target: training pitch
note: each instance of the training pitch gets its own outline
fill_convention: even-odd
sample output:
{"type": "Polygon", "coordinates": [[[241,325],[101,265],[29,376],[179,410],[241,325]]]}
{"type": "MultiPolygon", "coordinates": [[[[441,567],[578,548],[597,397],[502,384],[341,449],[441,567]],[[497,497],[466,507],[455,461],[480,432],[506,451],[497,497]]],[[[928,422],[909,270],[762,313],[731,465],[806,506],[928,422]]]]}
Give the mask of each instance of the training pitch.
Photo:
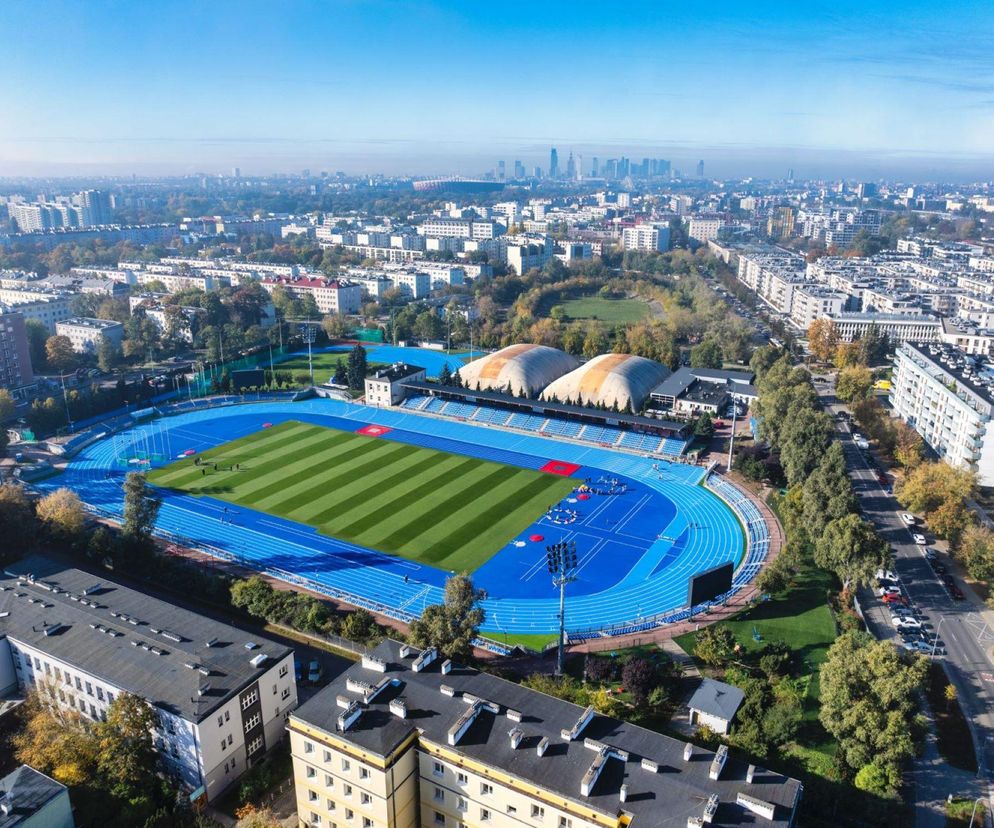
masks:
{"type": "Polygon", "coordinates": [[[149,481],[157,486],[213,498],[310,526],[323,534],[450,571],[475,570],[571,491],[576,482],[569,478],[369,436],[296,421],[288,421],[151,471],[149,481]]]}

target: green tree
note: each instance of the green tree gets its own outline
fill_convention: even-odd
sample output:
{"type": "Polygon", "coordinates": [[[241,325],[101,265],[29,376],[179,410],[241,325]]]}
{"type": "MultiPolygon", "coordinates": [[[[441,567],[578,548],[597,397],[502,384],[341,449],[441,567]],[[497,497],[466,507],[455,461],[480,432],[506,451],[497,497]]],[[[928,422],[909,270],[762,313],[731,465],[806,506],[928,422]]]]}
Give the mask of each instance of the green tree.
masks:
{"type": "Polygon", "coordinates": [[[715,339],[708,339],[690,349],[690,366],[696,368],[703,368],[718,369],[722,368],[724,363],[723,350],[721,344],[715,339]]]}
{"type": "Polygon", "coordinates": [[[694,424],[694,434],[700,437],[709,438],[713,436],[715,430],[714,423],[709,412],[703,412],[694,424]]]}
{"type": "Polygon", "coordinates": [[[451,372],[447,363],[444,363],[439,373],[438,382],[443,386],[451,384],[451,372]]]}
{"type": "Polygon", "coordinates": [[[345,364],[340,357],[336,362],[333,378],[333,382],[335,385],[346,386],[348,385],[348,375],[345,364]]]}
{"type": "Polygon", "coordinates": [[[76,492],[63,486],[40,499],[36,506],[36,512],[38,517],[47,528],[57,536],[69,539],[75,538],[83,528],[85,515],[81,500],[76,492]]]}
{"type": "Polygon", "coordinates": [[[159,725],[158,718],[148,703],[142,698],[127,692],[121,692],[108,707],[106,720],[98,726],[99,750],[97,761],[99,772],[109,783],[113,794],[128,799],[141,795],[148,781],[149,774],[156,768],[156,755],[153,749],[151,731],[159,725]]]}
{"type": "Polygon", "coordinates": [[[873,378],[869,369],[861,365],[843,368],[839,373],[836,383],[836,395],[843,400],[850,403],[858,399],[868,396],[873,386],[873,378]]]}
{"type": "Polygon", "coordinates": [[[36,319],[28,319],[25,323],[31,367],[34,373],[44,373],[47,369],[46,347],[48,336],[48,330],[42,322],[36,319]]]}
{"type": "Polygon", "coordinates": [[[123,354],[120,345],[109,339],[105,338],[98,344],[97,353],[98,366],[100,370],[108,373],[112,372],[120,365],[123,358],[123,354]]]}
{"type": "Polygon", "coordinates": [[[46,341],[45,348],[47,364],[60,373],[65,373],[76,366],[78,359],[69,338],[63,335],[50,336],[46,341]]]}
{"type": "Polygon", "coordinates": [[[16,409],[14,400],[10,392],[4,388],[0,388],[0,423],[1,423],[12,417],[16,409]]]}
{"type": "MultiPolygon", "coordinates": [[[[838,757],[845,765],[857,772],[872,763],[881,770],[889,794],[897,790],[902,764],[914,755],[917,740],[923,729],[923,720],[917,710],[917,697],[926,675],[927,661],[919,656],[907,662],[890,642],[875,640],[864,632],[852,631],[840,635],[829,649],[826,661],[821,670],[821,706],[819,718],[825,728],[839,742],[838,757]]],[[[863,780],[866,785],[871,784],[868,771],[863,780]]],[[[880,782],[874,780],[873,785],[879,790],[880,782]]]]}
{"type": "Polygon", "coordinates": [[[827,414],[808,408],[798,408],[787,413],[780,436],[780,460],[789,483],[793,484],[802,482],[816,466],[828,447],[832,430],[832,422],[827,414]]]}
{"type": "Polygon", "coordinates": [[[815,563],[820,567],[834,572],[848,588],[873,584],[876,570],[886,565],[889,558],[889,547],[877,534],[873,527],[854,513],[828,522],[820,537],[815,538],[814,555],[815,563]]]}
{"type": "Polygon", "coordinates": [[[994,533],[986,527],[978,525],[972,525],[964,528],[957,553],[970,575],[977,580],[990,583],[994,578],[994,533]]]}
{"type": "Polygon", "coordinates": [[[350,388],[358,390],[363,388],[367,371],[367,357],[365,349],[357,343],[348,354],[347,369],[348,384],[350,388]]]}
{"type": "Polygon", "coordinates": [[[19,555],[22,547],[31,540],[37,529],[34,510],[21,485],[16,482],[0,483],[0,536],[5,540],[0,546],[0,563],[12,560],[15,555],[19,555]]]}
{"type": "Polygon", "coordinates": [[[131,472],[126,475],[124,486],[123,528],[125,536],[138,543],[145,544],[150,540],[162,501],[148,488],[144,473],[131,472]]]}
{"type": "Polygon", "coordinates": [[[342,339],[348,336],[351,326],[346,317],[342,314],[328,314],[322,318],[321,326],[327,338],[331,340],[342,339]]]}
{"type": "Polygon", "coordinates": [[[694,645],[694,654],[708,665],[717,666],[728,660],[734,651],[736,644],[734,636],[728,627],[718,624],[707,626],[697,634],[694,645]]]}
{"type": "Polygon", "coordinates": [[[847,471],[844,453],[841,442],[833,441],[818,461],[817,465],[804,482],[801,491],[805,526],[809,537],[819,537],[828,522],[842,517],[855,511],[857,503],[847,471]]]}
{"type": "Polygon", "coordinates": [[[446,582],[444,603],[427,606],[419,619],[412,621],[410,625],[410,641],[421,648],[436,647],[445,657],[461,660],[468,658],[472,651],[472,643],[486,614],[479,604],[486,596],[485,591],[476,589],[467,573],[449,577],[446,582]]]}

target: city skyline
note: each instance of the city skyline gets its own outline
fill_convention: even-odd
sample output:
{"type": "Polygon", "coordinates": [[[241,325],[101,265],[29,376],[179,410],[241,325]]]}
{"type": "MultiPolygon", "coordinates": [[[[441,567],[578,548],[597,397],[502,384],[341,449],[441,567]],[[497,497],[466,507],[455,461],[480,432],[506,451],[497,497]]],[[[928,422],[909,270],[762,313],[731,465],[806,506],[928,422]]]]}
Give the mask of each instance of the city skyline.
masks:
{"type": "Polygon", "coordinates": [[[689,176],[700,158],[713,177],[783,177],[792,166],[800,177],[922,177],[949,180],[989,177],[994,159],[994,60],[981,35],[994,25],[994,10],[976,2],[939,9],[921,2],[783,9],[766,3],[745,14],[729,3],[691,11],[657,4],[633,4],[623,16],[598,15],[599,7],[556,4],[464,10],[454,3],[298,3],[275,14],[260,4],[202,8],[167,2],[150,7],[7,4],[0,12],[0,70],[10,82],[0,94],[6,116],[0,124],[0,170],[9,175],[107,174],[173,174],[241,167],[244,174],[264,174],[305,168],[393,174],[476,174],[502,159],[547,167],[549,147],[585,156],[667,157],[689,176]],[[512,59],[489,64],[490,54],[512,59]]]}

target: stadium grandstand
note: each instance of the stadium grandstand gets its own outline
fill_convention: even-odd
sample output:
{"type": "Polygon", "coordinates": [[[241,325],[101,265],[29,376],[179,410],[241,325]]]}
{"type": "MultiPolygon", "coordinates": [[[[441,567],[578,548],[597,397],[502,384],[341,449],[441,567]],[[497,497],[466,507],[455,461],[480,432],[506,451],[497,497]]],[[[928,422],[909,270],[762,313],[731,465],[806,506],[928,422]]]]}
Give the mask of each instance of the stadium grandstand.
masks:
{"type": "Polygon", "coordinates": [[[553,402],[570,402],[586,406],[601,406],[620,411],[639,412],[652,390],[665,380],[671,373],[667,367],[653,360],[633,355],[610,353],[597,356],[569,373],[551,382],[541,394],[541,399],[553,402]]]}
{"type": "Polygon", "coordinates": [[[533,397],[555,380],[576,368],[578,363],[574,357],[560,350],[546,346],[531,344],[514,344],[467,364],[459,371],[462,382],[470,390],[505,392],[515,396],[533,397]]]}

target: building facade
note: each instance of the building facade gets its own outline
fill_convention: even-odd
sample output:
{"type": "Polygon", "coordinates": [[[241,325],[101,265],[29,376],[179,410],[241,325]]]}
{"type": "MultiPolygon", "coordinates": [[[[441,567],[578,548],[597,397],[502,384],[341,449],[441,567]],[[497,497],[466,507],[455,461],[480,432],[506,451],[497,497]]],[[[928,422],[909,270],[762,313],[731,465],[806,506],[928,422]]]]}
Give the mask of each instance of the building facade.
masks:
{"type": "Polygon", "coordinates": [[[24,317],[21,313],[0,305],[0,387],[11,391],[33,383],[33,373],[24,317]]]}
{"type": "Polygon", "coordinates": [[[101,344],[105,341],[120,347],[124,336],[124,325],[117,321],[82,317],[71,317],[56,324],[56,335],[68,337],[76,353],[95,353],[101,344]]]}

